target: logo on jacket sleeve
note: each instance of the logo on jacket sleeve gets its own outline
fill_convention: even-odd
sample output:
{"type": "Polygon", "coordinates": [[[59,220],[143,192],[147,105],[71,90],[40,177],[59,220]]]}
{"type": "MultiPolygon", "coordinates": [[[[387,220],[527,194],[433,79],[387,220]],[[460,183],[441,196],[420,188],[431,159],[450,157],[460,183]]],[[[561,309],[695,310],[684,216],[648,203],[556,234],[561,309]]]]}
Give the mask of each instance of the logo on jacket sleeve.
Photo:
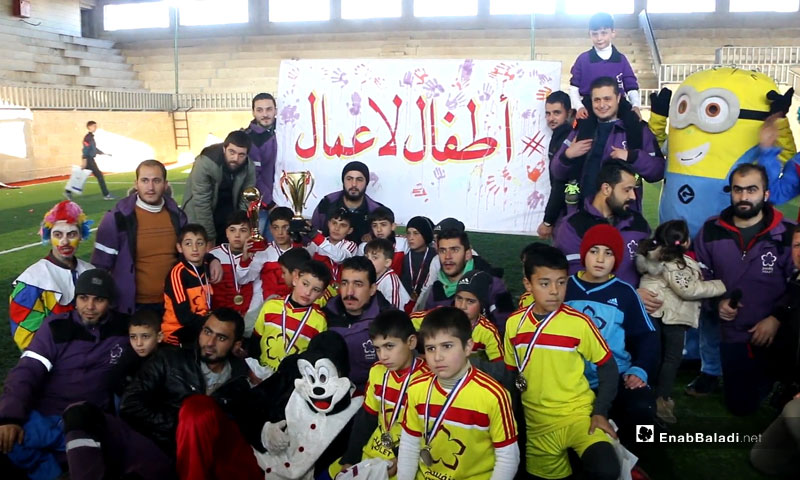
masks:
{"type": "Polygon", "coordinates": [[[628,242],[627,247],[630,257],[631,260],[634,260],[638,249],[638,242],[635,240],[630,240],[632,241],[628,242]]]}
{"type": "Polygon", "coordinates": [[[762,265],[762,273],[766,274],[770,274],[773,272],[775,261],[776,263],[777,258],[771,251],[761,255],[762,265]]]}

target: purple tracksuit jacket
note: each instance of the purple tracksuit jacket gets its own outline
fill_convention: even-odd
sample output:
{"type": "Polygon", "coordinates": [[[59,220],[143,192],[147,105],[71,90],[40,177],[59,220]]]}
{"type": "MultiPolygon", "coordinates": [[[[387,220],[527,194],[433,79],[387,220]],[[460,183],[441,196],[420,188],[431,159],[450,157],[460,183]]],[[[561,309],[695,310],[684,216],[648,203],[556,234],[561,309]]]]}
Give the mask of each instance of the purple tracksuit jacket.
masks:
{"type": "MultiPolygon", "coordinates": [[[[319,230],[326,236],[329,234],[327,226],[329,215],[339,208],[344,207],[344,191],[338,191],[329,194],[322,198],[313,213],[311,221],[313,228],[319,230]]],[[[382,204],[374,200],[365,193],[363,205],[354,212],[351,218],[352,233],[346,237],[349,240],[360,243],[364,234],[372,232],[368,220],[368,215],[382,204]]]]}
{"type": "MultiPolygon", "coordinates": [[[[723,210],[721,214],[706,221],[694,240],[694,250],[706,278],[722,280],[728,292],[740,289],[743,294],[737,316],[731,321],[720,321],[722,343],[749,343],[752,334],[747,331],[760,321],[773,313],[787,287],[787,281],[794,269],[791,257],[791,248],[793,224],[783,218],[783,214],[768,203],[764,208],[766,229],[757,234],[745,247],[738,229],[734,224],[732,207],[723,210]]],[[[712,300],[705,306],[716,312],[718,303],[712,300]]]]}
{"type": "Polygon", "coordinates": [[[594,48],[580,54],[571,68],[571,76],[570,85],[578,87],[580,95],[584,97],[589,96],[591,83],[599,77],[610,77],[616,79],[621,91],[626,92],[639,89],[638,81],[628,60],[625,55],[621,53],[612,44],[612,54],[608,60],[603,60],[597,53],[594,48]]]}
{"type": "Polygon", "coordinates": [[[128,337],[127,317],[111,312],[96,325],[91,327],[84,326],[77,312],[73,311],[68,313],[53,315],[45,319],[42,325],[14,368],[10,371],[5,381],[3,394],[0,398],[0,424],[24,424],[31,411],[35,410],[44,416],[61,415],[65,408],[74,402],[87,401],[103,409],[109,408],[112,395],[113,374],[116,365],[122,362],[125,355],[134,355],[128,337]]]}
{"type": "Polygon", "coordinates": [[[254,119],[245,131],[251,139],[251,146],[248,152],[248,156],[255,166],[256,172],[256,185],[262,196],[262,206],[269,208],[274,204],[273,197],[273,192],[275,172],[275,167],[277,156],[277,142],[275,134],[275,128],[267,128],[260,126],[254,119]]]}

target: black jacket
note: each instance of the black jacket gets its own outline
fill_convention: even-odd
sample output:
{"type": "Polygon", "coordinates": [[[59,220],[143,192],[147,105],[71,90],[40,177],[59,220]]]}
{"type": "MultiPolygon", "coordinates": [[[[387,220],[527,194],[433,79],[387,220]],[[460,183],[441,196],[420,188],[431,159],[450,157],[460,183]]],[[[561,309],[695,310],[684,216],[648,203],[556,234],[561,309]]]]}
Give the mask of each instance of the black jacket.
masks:
{"type": "MultiPolygon", "coordinates": [[[[206,389],[205,379],[202,373],[199,352],[196,348],[192,349],[170,348],[160,348],[154,356],[143,365],[136,376],[128,385],[124,393],[120,408],[120,416],[139,432],[155,441],[170,455],[175,455],[175,438],[179,411],[184,399],[191,395],[204,394],[206,389]]],[[[232,370],[230,380],[215,391],[211,396],[216,399],[223,411],[230,415],[239,424],[246,423],[250,393],[250,387],[247,380],[248,368],[245,362],[241,359],[231,356],[230,361],[232,370]]]]}

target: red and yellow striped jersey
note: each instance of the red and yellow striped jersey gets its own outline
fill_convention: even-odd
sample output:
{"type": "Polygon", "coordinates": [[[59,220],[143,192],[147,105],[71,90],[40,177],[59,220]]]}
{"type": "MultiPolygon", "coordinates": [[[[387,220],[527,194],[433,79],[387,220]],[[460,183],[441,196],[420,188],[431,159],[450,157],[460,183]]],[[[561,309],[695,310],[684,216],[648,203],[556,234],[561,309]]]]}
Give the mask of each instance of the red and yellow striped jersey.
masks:
{"type": "Polygon", "coordinates": [[[327,330],[327,322],[325,316],[317,305],[313,304],[309,307],[295,308],[284,298],[273,298],[264,303],[257,317],[254,330],[256,335],[260,336],[259,341],[261,353],[259,359],[261,364],[276,370],[280,363],[287,355],[302,352],[306,350],[311,339],[319,333],[327,330]],[[284,309],[285,307],[285,338],[282,325],[284,309]],[[305,324],[300,328],[303,318],[308,316],[305,324]],[[291,344],[291,348],[287,349],[291,344]]]}

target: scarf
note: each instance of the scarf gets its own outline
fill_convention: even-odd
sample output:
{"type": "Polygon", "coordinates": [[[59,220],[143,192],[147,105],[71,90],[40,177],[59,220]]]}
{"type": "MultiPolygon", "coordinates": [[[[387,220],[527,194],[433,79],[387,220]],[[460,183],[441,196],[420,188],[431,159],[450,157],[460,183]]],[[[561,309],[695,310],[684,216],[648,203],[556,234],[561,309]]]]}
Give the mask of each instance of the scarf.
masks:
{"type": "MultiPolygon", "coordinates": [[[[445,294],[448,298],[453,296],[456,292],[457,284],[460,279],[453,281],[445,274],[443,270],[439,270],[438,279],[443,285],[445,294]]],[[[466,264],[461,276],[473,270],[474,268],[474,260],[470,259],[466,264]]]]}

